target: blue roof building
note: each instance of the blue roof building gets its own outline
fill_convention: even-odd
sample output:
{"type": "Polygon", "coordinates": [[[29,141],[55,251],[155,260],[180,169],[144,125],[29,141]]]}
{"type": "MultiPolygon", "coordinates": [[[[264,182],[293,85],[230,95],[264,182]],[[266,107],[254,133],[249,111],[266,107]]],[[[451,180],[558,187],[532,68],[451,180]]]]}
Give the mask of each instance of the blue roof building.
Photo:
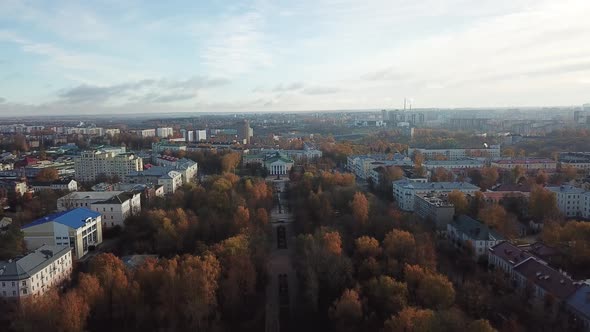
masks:
{"type": "Polygon", "coordinates": [[[100,213],[84,208],[78,208],[70,210],[51,214],[30,223],[22,227],[25,237],[25,242],[29,250],[34,250],[44,245],[61,246],[68,246],[74,249],[74,255],[78,258],[83,257],[89,250],[92,246],[96,246],[102,242],[102,222],[100,213]]]}

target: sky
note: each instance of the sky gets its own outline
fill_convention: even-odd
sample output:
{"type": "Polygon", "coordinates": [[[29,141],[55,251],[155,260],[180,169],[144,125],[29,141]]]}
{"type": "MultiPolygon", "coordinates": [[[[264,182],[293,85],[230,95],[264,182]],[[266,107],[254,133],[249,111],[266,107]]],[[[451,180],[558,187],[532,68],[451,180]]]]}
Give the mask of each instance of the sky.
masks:
{"type": "Polygon", "coordinates": [[[24,115],[136,113],[165,112],[238,112],[401,108],[405,97],[417,108],[492,107],[578,105],[590,102],[590,4],[589,0],[308,0],[246,0],[168,1],[108,0],[78,1],[59,0],[35,1],[0,0],[0,116],[24,115]]]}

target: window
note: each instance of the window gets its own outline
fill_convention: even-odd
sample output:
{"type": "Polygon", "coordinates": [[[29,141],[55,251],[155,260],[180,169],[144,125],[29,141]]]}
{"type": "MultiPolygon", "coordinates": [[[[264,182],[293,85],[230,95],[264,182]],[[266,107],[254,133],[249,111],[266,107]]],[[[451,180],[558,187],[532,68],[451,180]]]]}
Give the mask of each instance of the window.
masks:
{"type": "Polygon", "coordinates": [[[16,291],[13,291],[13,296],[16,296],[16,291]]]}
{"type": "Polygon", "coordinates": [[[22,281],[22,286],[26,286],[26,281],[22,281]]]}
{"type": "Polygon", "coordinates": [[[27,289],[23,289],[22,292],[23,290],[23,294],[27,294],[27,289]]]}
{"type": "Polygon", "coordinates": [[[14,281],[13,280],[12,285],[13,287],[16,286],[14,281]]]}

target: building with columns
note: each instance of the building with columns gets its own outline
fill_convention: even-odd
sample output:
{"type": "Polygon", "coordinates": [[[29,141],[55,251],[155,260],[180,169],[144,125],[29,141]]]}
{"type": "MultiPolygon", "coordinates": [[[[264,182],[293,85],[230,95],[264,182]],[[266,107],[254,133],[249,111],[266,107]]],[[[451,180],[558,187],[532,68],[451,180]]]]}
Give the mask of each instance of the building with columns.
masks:
{"type": "Polygon", "coordinates": [[[268,171],[270,175],[285,175],[289,173],[294,164],[293,160],[289,158],[284,156],[277,152],[274,156],[265,159],[264,164],[268,171]]]}

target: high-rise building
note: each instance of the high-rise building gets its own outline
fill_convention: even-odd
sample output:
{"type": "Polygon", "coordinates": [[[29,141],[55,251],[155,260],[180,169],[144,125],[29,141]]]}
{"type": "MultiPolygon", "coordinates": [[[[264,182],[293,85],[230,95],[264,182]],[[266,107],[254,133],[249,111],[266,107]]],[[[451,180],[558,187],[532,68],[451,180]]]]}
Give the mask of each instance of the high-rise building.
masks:
{"type": "Polygon", "coordinates": [[[156,135],[156,130],[154,129],[144,129],[142,130],[137,130],[136,132],[138,135],[139,136],[143,138],[150,137],[155,137],[156,135]]]}
{"type": "Polygon", "coordinates": [[[204,130],[195,130],[195,141],[197,142],[202,141],[206,141],[207,139],[207,131],[203,129],[204,130]]]}
{"type": "Polygon", "coordinates": [[[143,163],[142,159],[130,153],[121,154],[117,154],[113,152],[108,152],[96,150],[82,152],[80,156],[75,159],[74,167],[76,180],[83,182],[94,182],[99,175],[104,175],[110,177],[116,176],[122,179],[123,178],[132,171],[139,171],[143,169],[143,163]]]}
{"type": "Polygon", "coordinates": [[[238,127],[238,136],[239,140],[245,144],[250,144],[250,139],[253,135],[253,130],[250,126],[248,120],[242,120],[244,121],[240,123],[238,127]]]}
{"type": "Polygon", "coordinates": [[[168,138],[168,137],[173,135],[173,128],[169,127],[164,127],[160,128],[157,128],[156,133],[157,136],[163,138],[168,138]]]}

